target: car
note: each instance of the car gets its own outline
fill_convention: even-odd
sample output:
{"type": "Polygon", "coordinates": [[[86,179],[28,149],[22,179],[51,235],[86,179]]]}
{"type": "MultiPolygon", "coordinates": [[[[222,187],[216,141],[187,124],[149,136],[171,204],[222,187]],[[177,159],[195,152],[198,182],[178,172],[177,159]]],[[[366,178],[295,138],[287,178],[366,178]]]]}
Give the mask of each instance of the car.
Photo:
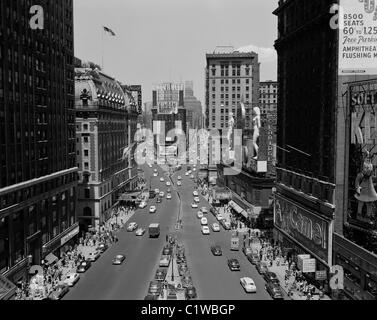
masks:
{"type": "Polygon", "coordinates": [[[201,225],[204,226],[208,225],[208,221],[207,218],[203,217],[201,220],[201,225]]]}
{"type": "Polygon", "coordinates": [[[149,163],[148,165],[150,169],[151,168],[153,167],[152,164],[149,163]]]}
{"type": "Polygon", "coordinates": [[[165,194],[162,190],[159,194],[159,195],[162,199],[165,195],[165,194]]]}
{"type": "Polygon", "coordinates": [[[158,296],[149,294],[145,296],[144,299],[145,300],[158,300],[158,296]]]}
{"type": "Polygon", "coordinates": [[[105,243],[100,243],[97,248],[97,250],[101,251],[102,253],[106,251],[108,249],[108,245],[105,243]]]}
{"type": "Polygon", "coordinates": [[[88,254],[88,259],[93,262],[97,260],[100,256],[100,252],[96,250],[97,251],[93,251],[88,254]]]}
{"type": "Polygon", "coordinates": [[[112,263],[114,265],[121,265],[124,261],[127,258],[123,255],[116,255],[113,260],[112,263]]]}
{"type": "Polygon", "coordinates": [[[198,205],[196,203],[192,203],[191,206],[193,208],[198,208],[198,205]]]}
{"type": "Polygon", "coordinates": [[[169,181],[167,181],[166,184],[166,186],[171,186],[171,182],[169,181]]]}
{"type": "Polygon", "coordinates": [[[181,181],[178,181],[177,184],[177,186],[182,186],[182,185],[181,181]]]}
{"type": "Polygon", "coordinates": [[[156,213],[157,209],[155,206],[151,206],[149,210],[150,213],[156,213]]]}
{"type": "Polygon", "coordinates": [[[222,256],[222,250],[220,246],[218,245],[215,245],[211,246],[211,251],[214,256],[222,256]]]}
{"type": "Polygon", "coordinates": [[[209,230],[208,226],[202,226],[201,230],[203,235],[209,235],[210,234],[210,230],[209,230]]]}
{"type": "Polygon", "coordinates": [[[164,182],[165,180],[162,176],[160,179],[160,182],[164,182]]]}
{"type": "Polygon", "coordinates": [[[280,283],[279,279],[278,279],[276,274],[273,272],[268,271],[266,272],[265,272],[263,276],[266,282],[272,282],[278,285],[280,285],[280,283]]]}
{"type": "Polygon", "coordinates": [[[158,173],[158,171],[155,167],[154,172],[157,173],[158,173]]]}
{"type": "Polygon", "coordinates": [[[264,273],[268,272],[267,264],[264,262],[260,262],[256,264],[256,268],[259,274],[263,275],[264,273]]]}
{"type": "Polygon", "coordinates": [[[146,230],[143,228],[138,228],[135,233],[137,237],[138,236],[143,236],[145,234],[146,230]]]}
{"type": "Polygon", "coordinates": [[[196,168],[193,168],[193,172],[196,172],[196,168]]]}
{"type": "Polygon", "coordinates": [[[143,209],[144,208],[148,205],[147,204],[145,201],[143,201],[139,204],[139,208],[143,209]]]}
{"type": "Polygon", "coordinates": [[[171,193],[171,189],[169,188],[167,188],[167,193],[171,193]]]}
{"type": "Polygon", "coordinates": [[[250,253],[252,254],[247,254],[247,256],[246,256],[250,263],[253,263],[251,264],[256,265],[260,260],[258,254],[254,253],[250,253]]]}
{"type": "Polygon", "coordinates": [[[128,232],[132,232],[138,228],[138,226],[136,222],[132,222],[128,224],[127,230],[128,232]]]}
{"type": "Polygon", "coordinates": [[[227,264],[228,262],[228,267],[229,267],[231,271],[240,271],[240,265],[238,260],[233,258],[232,259],[228,259],[227,264]]]}
{"type": "Polygon", "coordinates": [[[193,179],[194,179],[194,175],[191,175],[190,178],[193,179]]]}
{"type": "Polygon", "coordinates": [[[171,290],[168,291],[167,300],[178,300],[178,298],[177,293],[171,290]]]}
{"type": "Polygon", "coordinates": [[[185,289],[185,296],[187,300],[189,300],[197,298],[196,288],[192,286],[185,289]]]}
{"type": "Polygon", "coordinates": [[[194,200],[195,203],[200,203],[200,198],[199,197],[195,197],[194,200]]]}
{"type": "Polygon", "coordinates": [[[203,213],[204,214],[208,214],[208,210],[207,207],[202,207],[201,210],[203,213]]]}
{"type": "Polygon", "coordinates": [[[246,256],[253,253],[253,251],[251,247],[247,246],[246,246],[242,248],[242,251],[244,254],[246,256]]]}
{"type": "Polygon", "coordinates": [[[216,232],[220,232],[220,228],[219,224],[215,223],[214,222],[211,226],[213,231],[216,232]]]}
{"type": "Polygon", "coordinates": [[[53,289],[53,291],[49,294],[48,298],[51,300],[60,300],[69,290],[69,286],[65,284],[61,284],[57,286],[53,289]]]}
{"type": "Polygon", "coordinates": [[[182,287],[185,288],[191,287],[193,286],[193,282],[191,276],[186,274],[187,275],[183,275],[181,278],[182,287]]]}
{"type": "Polygon", "coordinates": [[[169,257],[172,253],[172,247],[168,245],[164,247],[162,253],[162,255],[169,255],[169,257]]]}
{"type": "Polygon", "coordinates": [[[156,201],[156,203],[161,203],[162,201],[161,197],[158,197],[156,201]]]}
{"type": "Polygon", "coordinates": [[[179,176],[177,178],[178,182],[180,180],[182,180],[182,178],[183,177],[179,176]]]}
{"type": "Polygon", "coordinates": [[[167,274],[167,270],[165,269],[158,269],[156,272],[155,277],[155,281],[157,281],[161,282],[165,281],[166,276],[167,274]]]}
{"type": "Polygon", "coordinates": [[[159,263],[159,267],[168,267],[170,262],[170,256],[168,255],[162,255],[162,256],[159,263]]]}
{"type": "Polygon", "coordinates": [[[189,173],[187,172],[186,171],[185,176],[189,176],[189,173]]]}
{"type": "Polygon", "coordinates": [[[80,275],[77,273],[68,273],[64,281],[62,282],[66,285],[70,286],[70,287],[74,286],[75,283],[80,279],[80,275]]]}
{"type": "Polygon", "coordinates": [[[223,227],[225,230],[231,230],[231,225],[228,221],[224,220],[220,220],[219,222],[223,227]]]}
{"type": "Polygon", "coordinates": [[[154,173],[153,174],[154,177],[158,177],[158,173],[156,172],[154,173]]]}
{"type": "Polygon", "coordinates": [[[249,277],[242,277],[244,278],[240,278],[240,282],[242,286],[247,293],[256,293],[257,291],[257,289],[255,283],[253,279],[249,277]]]}
{"type": "Polygon", "coordinates": [[[160,283],[161,282],[155,281],[151,281],[149,286],[148,293],[149,294],[157,296],[161,296],[160,295],[162,291],[162,287],[160,283]]]}
{"type": "Polygon", "coordinates": [[[79,273],[84,273],[89,269],[91,265],[91,261],[87,260],[86,261],[82,261],[77,268],[76,272],[79,273]]]}
{"type": "Polygon", "coordinates": [[[197,217],[198,219],[202,219],[203,217],[203,213],[200,211],[197,212],[197,217]]]}
{"type": "Polygon", "coordinates": [[[157,187],[155,190],[155,194],[157,194],[157,196],[160,192],[160,191],[157,187]]]}
{"type": "Polygon", "coordinates": [[[179,275],[181,276],[187,273],[188,271],[188,266],[186,264],[182,264],[178,266],[179,275]]]}
{"type": "Polygon", "coordinates": [[[170,200],[172,199],[172,196],[169,192],[166,197],[169,201],[170,200]]]}
{"type": "Polygon", "coordinates": [[[190,176],[192,174],[192,170],[189,170],[188,173],[190,176]]]}
{"type": "Polygon", "coordinates": [[[218,214],[217,213],[216,218],[218,221],[224,220],[223,216],[221,215],[223,214],[218,214]]]}
{"type": "Polygon", "coordinates": [[[284,298],[283,293],[282,293],[280,285],[277,284],[272,282],[268,282],[267,284],[266,282],[265,288],[266,290],[274,300],[283,300],[284,298]]]}
{"type": "Polygon", "coordinates": [[[198,191],[196,189],[194,192],[193,190],[193,195],[194,197],[198,197],[199,195],[198,191]]]}

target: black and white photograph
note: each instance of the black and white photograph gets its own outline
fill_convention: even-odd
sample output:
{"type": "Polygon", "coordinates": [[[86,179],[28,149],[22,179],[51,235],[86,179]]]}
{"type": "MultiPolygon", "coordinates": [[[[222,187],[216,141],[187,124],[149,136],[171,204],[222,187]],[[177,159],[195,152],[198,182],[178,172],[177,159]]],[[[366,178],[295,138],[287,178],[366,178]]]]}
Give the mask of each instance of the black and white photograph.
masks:
{"type": "Polygon", "coordinates": [[[289,301],[376,301],[377,294],[377,1],[370,0],[0,0],[0,300],[6,301],[124,301],[138,319],[148,316],[175,318],[182,316],[235,315],[259,303],[283,306],[289,301]]]}

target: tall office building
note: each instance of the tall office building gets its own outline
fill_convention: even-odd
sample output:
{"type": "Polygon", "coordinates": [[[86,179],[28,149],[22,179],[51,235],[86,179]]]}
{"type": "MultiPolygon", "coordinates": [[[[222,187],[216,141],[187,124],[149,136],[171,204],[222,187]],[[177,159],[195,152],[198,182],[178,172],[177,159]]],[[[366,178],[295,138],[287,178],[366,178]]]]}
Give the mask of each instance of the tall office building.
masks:
{"type": "Polygon", "coordinates": [[[187,81],[186,80],[185,85],[184,105],[187,112],[187,120],[186,118],[187,125],[187,129],[197,129],[201,128],[202,116],[202,105],[200,101],[194,96],[193,83],[193,81],[187,81]]]}
{"type": "Polygon", "coordinates": [[[79,230],[75,212],[77,177],[75,146],[74,84],[73,53],[73,7],[72,0],[62,1],[47,0],[41,1],[0,1],[0,197],[0,274],[15,282],[26,279],[28,266],[41,264],[42,258],[48,263],[66,249],[79,230]],[[29,22],[32,17],[29,13],[31,5],[39,5],[43,7],[44,25],[42,30],[31,28],[29,22]]]}
{"type": "Polygon", "coordinates": [[[252,108],[259,104],[259,91],[260,65],[258,61],[258,56],[255,52],[246,53],[242,53],[235,51],[230,53],[218,53],[216,52],[206,55],[206,67],[205,71],[206,87],[206,116],[207,122],[206,124],[209,129],[215,129],[222,130],[228,127],[229,117],[232,112],[235,117],[238,103],[243,102],[246,106],[246,129],[251,127],[252,108]]]}
{"type": "Polygon", "coordinates": [[[272,114],[277,112],[277,108],[278,88],[278,83],[275,81],[262,81],[264,82],[260,82],[260,95],[259,100],[261,112],[263,114],[272,114]]]}

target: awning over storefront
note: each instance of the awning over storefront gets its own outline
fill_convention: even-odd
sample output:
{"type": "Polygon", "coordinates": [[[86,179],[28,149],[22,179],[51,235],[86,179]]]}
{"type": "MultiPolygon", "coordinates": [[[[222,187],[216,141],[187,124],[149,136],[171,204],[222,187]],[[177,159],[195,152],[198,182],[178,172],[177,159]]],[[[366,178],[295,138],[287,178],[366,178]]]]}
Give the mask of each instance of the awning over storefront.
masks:
{"type": "Polygon", "coordinates": [[[57,260],[58,262],[58,257],[56,257],[53,253],[49,253],[44,259],[46,261],[45,263],[46,265],[50,265],[56,262],[57,260]]]}
{"type": "Polygon", "coordinates": [[[230,206],[238,213],[242,215],[246,218],[248,218],[248,215],[246,211],[236,203],[235,203],[232,199],[229,203],[230,206]]]}
{"type": "Polygon", "coordinates": [[[14,294],[16,290],[16,286],[10,281],[6,278],[0,274],[0,300],[6,300],[11,298],[14,294]]]}

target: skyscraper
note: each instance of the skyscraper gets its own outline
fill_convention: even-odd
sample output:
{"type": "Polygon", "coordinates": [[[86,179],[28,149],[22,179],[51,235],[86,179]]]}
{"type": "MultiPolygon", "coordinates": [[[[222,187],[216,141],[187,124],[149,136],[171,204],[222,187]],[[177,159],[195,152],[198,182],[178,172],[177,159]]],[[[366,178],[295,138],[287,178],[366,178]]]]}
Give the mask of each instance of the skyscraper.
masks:
{"type": "Polygon", "coordinates": [[[188,129],[199,129],[201,126],[202,116],[202,105],[200,101],[194,96],[193,83],[193,81],[186,81],[185,84],[185,88],[184,105],[187,112],[187,118],[186,120],[188,129]]]}
{"type": "Polygon", "coordinates": [[[77,177],[75,146],[73,43],[73,7],[72,0],[62,1],[49,0],[45,1],[34,1],[32,5],[41,5],[43,9],[44,25],[41,29],[32,28],[29,22],[32,17],[29,13],[31,5],[30,1],[0,1],[0,155],[0,273],[15,282],[27,277],[27,265],[41,264],[42,259],[49,263],[67,249],[70,243],[79,231],[75,212],[77,177]]]}

